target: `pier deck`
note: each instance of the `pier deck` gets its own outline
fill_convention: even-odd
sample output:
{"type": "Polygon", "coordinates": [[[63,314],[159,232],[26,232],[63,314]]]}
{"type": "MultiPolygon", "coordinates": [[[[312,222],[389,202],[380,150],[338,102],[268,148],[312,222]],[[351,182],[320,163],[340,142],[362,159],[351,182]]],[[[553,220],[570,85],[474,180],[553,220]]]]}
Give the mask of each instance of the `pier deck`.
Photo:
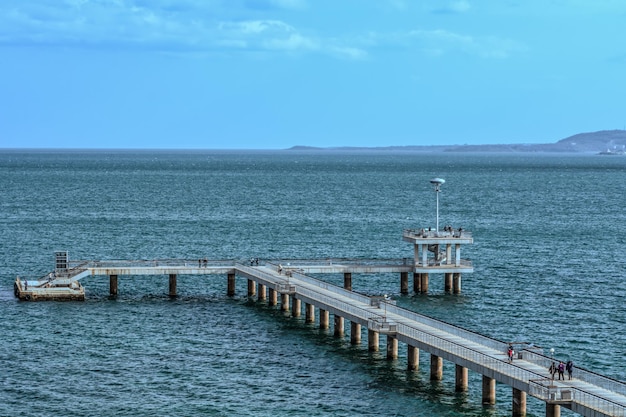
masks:
{"type": "Polygon", "coordinates": [[[67,271],[52,280],[68,280],[74,283],[87,276],[104,275],[114,276],[129,275],[168,275],[218,274],[239,275],[266,287],[323,310],[373,331],[387,336],[473,371],[544,401],[549,405],[563,406],[585,416],[626,416],[626,383],[601,376],[577,367],[574,380],[554,381],[547,370],[553,359],[532,348],[522,349],[513,361],[509,362],[506,353],[508,344],[401,308],[379,297],[369,297],[328,283],[306,275],[306,273],[340,272],[407,272],[415,270],[410,261],[400,260],[386,262],[377,265],[374,261],[341,261],[337,260],[284,262],[247,265],[232,261],[160,261],[82,261],[68,267],[67,271]]]}

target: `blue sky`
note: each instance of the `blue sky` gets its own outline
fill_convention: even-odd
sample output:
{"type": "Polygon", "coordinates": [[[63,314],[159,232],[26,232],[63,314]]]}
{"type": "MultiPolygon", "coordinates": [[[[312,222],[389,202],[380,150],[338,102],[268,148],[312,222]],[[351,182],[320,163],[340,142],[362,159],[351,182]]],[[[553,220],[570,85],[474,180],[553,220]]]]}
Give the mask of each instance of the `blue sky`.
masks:
{"type": "Polygon", "coordinates": [[[577,133],[622,128],[626,125],[626,1],[620,0],[140,0],[3,0],[0,4],[0,147],[254,149],[281,149],[300,144],[318,147],[514,143],[549,143],[577,133]]]}

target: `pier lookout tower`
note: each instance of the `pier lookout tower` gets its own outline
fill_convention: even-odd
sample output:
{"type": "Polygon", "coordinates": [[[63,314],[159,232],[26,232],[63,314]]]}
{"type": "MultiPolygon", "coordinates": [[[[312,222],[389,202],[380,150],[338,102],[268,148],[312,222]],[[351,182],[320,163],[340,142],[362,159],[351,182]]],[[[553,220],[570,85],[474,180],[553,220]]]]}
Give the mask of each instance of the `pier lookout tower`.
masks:
{"type": "Polygon", "coordinates": [[[461,274],[474,272],[471,261],[461,259],[461,244],[473,244],[472,233],[460,227],[444,226],[443,230],[439,230],[439,195],[441,186],[446,181],[438,177],[430,180],[435,190],[437,201],[436,226],[434,230],[430,227],[426,229],[407,229],[403,231],[403,240],[414,244],[414,291],[419,292],[428,292],[429,278],[429,273],[444,273],[445,292],[461,293],[461,274]]]}

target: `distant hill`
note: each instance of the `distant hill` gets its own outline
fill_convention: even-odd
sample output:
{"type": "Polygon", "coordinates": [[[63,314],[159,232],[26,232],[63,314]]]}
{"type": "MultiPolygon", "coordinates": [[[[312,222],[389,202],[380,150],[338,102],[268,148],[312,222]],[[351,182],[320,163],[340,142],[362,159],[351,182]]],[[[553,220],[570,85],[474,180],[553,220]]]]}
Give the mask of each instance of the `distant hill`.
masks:
{"type": "Polygon", "coordinates": [[[626,130],[604,130],[595,132],[577,134],[560,140],[554,143],[538,144],[502,144],[480,145],[420,146],[399,146],[377,147],[342,147],[322,148],[303,146],[293,146],[290,150],[354,150],[365,151],[369,150],[402,151],[443,152],[540,152],[607,153],[617,153],[626,151],[626,130]]]}

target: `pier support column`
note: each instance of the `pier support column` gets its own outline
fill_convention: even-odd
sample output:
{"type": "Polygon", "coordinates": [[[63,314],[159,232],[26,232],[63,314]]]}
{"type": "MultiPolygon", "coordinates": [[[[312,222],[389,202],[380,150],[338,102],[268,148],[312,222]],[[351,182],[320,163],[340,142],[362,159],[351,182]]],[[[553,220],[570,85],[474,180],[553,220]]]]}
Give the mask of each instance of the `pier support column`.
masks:
{"type": "Polygon", "coordinates": [[[443,376],[443,358],[433,354],[431,354],[430,377],[430,379],[438,381],[442,380],[443,376]]]}
{"type": "Polygon", "coordinates": [[[496,380],[487,376],[483,375],[482,380],[482,404],[496,404],[496,380]]]}
{"type": "Polygon", "coordinates": [[[347,291],[352,291],[352,274],[349,272],[345,272],[344,275],[344,289],[349,290],[347,291]]]}
{"type": "Polygon", "coordinates": [[[320,329],[328,329],[329,327],[329,311],[328,311],[321,309],[319,311],[320,320],[320,329]]]}
{"type": "Polygon", "coordinates": [[[272,288],[269,288],[269,295],[268,304],[269,306],[273,306],[277,305],[277,291],[272,288]]]}
{"type": "Polygon", "coordinates": [[[419,367],[419,358],[420,352],[419,348],[416,347],[411,345],[406,345],[408,346],[407,359],[407,369],[410,370],[417,370],[419,367]]]}
{"type": "Polygon", "coordinates": [[[258,300],[261,301],[265,301],[267,297],[266,292],[266,286],[262,284],[259,284],[258,287],[258,300]]]}
{"type": "Polygon", "coordinates": [[[368,350],[371,351],[378,351],[379,349],[379,333],[375,331],[371,330],[368,329],[368,350]]]}
{"type": "Polygon", "coordinates": [[[422,293],[426,293],[428,292],[429,280],[429,274],[427,273],[421,273],[420,282],[421,280],[420,288],[422,293]]]}
{"type": "Polygon", "coordinates": [[[248,296],[250,297],[254,297],[252,296],[256,295],[256,282],[250,279],[248,279],[248,286],[247,284],[248,292],[248,296]]]}
{"type": "Polygon", "coordinates": [[[560,405],[556,404],[546,403],[546,414],[545,412],[546,417],[560,417],[561,415],[560,405]]]}
{"type": "Polygon", "coordinates": [[[177,292],[177,275],[175,274],[169,274],[169,296],[171,297],[175,297],[177,292]]]}
{"type": "Polygon", "coordinates": [[[461,273],[454,273],[453,276],[453,290],[454,294],[460,294],[461,292],[461,273]]]}
{"type": "Polygon", "coordinates": [[[300,317],[301,313],[301,300],[294,297],[292,303],[292,317],[300,317]]]}
{"type": "Polygon", "coordinates": [[[230,296],[234,296],[235,294],[235,273],[228,273],[227,276],[227,283],[228,281],[227,288],[227,295],[230,296]]]}
{"type": "Polygon", "coordinates": [[[315,314],[314,305],[312,304],[305,303],[305,322],[308,323],[314,323],[315,321],[315,314]]]}
{"type": "Polygon", "coordinates": [[[400,290],[401,294],[408,294],[408,272],[401,272],[400,275],[400,290]]]}
{"type": "Polygon", "coordinates": [[[351,332],[351,344],[356,345],[360,344],[361,342],[361,326],[359,323],[351,322],[350,326],[351,332]]]}
{"type": "Polygon", "coordinates": [[[413,273],[413,291],[416,293],[420,293],[421,291],[421,274],[419,273],[413,273]]]}
{"type": "Polygon", "coordinates": [[[110,282],[110,295],[113,296],[117,296],[118,292],[118,276],[116,275],[111,275],[109,276],[110,282]]]}
{"type": "Polygon", "coordinates": [[[337,337],[343,337],[344,335],[344,318],[335,314],[334,317],[334,336],[337,337]]]}
{"type": "Polygon", "coordinates": [[[467,391],[468,387],[468,369],[460,365],[455,365],[455,391],[460,392],[467,391]]]}
{"type": "Polygon", "coordinates": [[[512,417],[522,417],[526,416],[526,412],[527,392],[513,388],[512,389],[512,417]]]}
{"type": "Polygon", "coordinates": [[[396,360],[398,357],[398,339],[390,335],[387,335],[387,343],[386,347],[387,357],[388,360],[396,360]]]}
{"type": "Polygon", "coordinates": [[[446,293],[450,293],[452,292],[453,282],[453,274],[451,273],[445,273],[444,275],[444,279],[445,283],[444,286],[444,290],[446,293]]]}
{"type": "Polygon", "coordinates": [[[286,312],[289,311],[290,307],[290,295],[288,294],[281,294],[281,310],[286,312]]]}

